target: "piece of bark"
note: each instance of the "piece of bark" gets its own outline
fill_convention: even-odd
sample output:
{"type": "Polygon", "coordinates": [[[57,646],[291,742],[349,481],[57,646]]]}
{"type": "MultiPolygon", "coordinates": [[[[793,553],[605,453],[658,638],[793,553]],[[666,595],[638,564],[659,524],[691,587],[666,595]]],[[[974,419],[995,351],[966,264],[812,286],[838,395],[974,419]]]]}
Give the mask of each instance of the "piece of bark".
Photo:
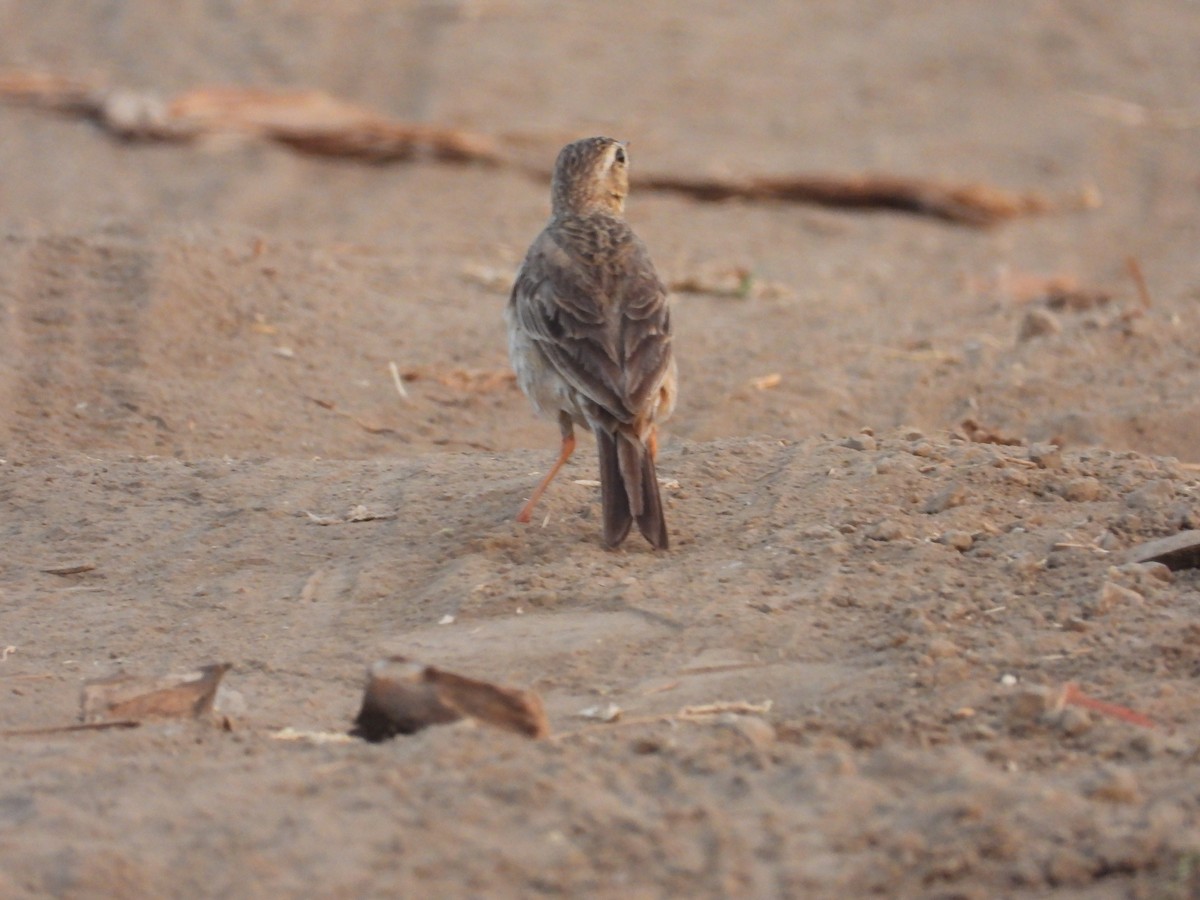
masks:
{"type": "Polygon", "coordinates": [[[1127,552],[1126,561],[1138,563],[1151,562],[1160,562],[1172,570],[1200,568],[1200,530],[1188,530],[1177,534],[1149,541],[1133,547],[1127,552]]]}
{"type": "Polygon", "coordinates": [[[716,201],[731,199],[772,200],[807,203],[831,207],[889,209],[933,216],[951,222],[981,227],[994,225],[1021,215],[1048,212],[1058,205],[1041,194],[1012,192],[979,183],[952,184],[923,179],[884,175],[865,174],[856,176],[795,176],[732,178],[652,175],[633,179],[633,188],[680,193],[697,200],[716,201]]]}
{"type": "MultiPolygon", "coordinates": [[[[550,177],[544,166],[525,165],[512,154],[521,136],[506,135],[504,144],[490,136],[446,126],[398,121],[318,91],[276,90],[236,87],[201,87],[164,100],[151,91],[113,88],[36,72],[0,71],[0,99],[92,118],[106,130],[124,139],[188,142],[215,133],[241,133],[272,140],[310,154],[377,162],[399,161],[426,156],[454,162],[467,161],[522,169],[542,183],[550,177]]],[[[635,190],[679,193],[700,201],[738,199],[812,204],[838,208],[889,209],[930,216],[958,224],[986,227],[1024,215],[1097,206],[1099,200],[1085,189],[1078,198],[1053,199],[1035,192],[1013,192],[982,183],[952,183],[883,174],[720,177],[652,174],[633,178],[635,190]]]]}
{"type": "Polygon", "coordinates": [[[350,734],[378,743],[399,734],[411,734],[433,725],[450,723],[468,717],[532,738],[544,738],[550,733],[541,699],[535,693],[500,686],[447,672],[398,656],[375,662],[370,666],[361,708],[350,734]]]}
{"type": "Polygon", "coordinates": [[[89,113],[93,112],[96,106],[96,90],[95,85],[77,80],[47,73],[16,70],[0,71],[0,96],[12,102],[42,108],[89,113]]]}
{"type": "Polygon", "coordinates": [[[211,715],[217,690],[224,675],[232,666],[227,663],[206,665],[196,671],[180,675],[154,676],[137,676],[123,673],[85,683],[82,698],[82,719],[87,723],[115,720],[141,720],[151,718],[201,718],[211,715]]]}
{"type": "Polygon", "coordinates": [[[373,161],[401,160],[425,152],[439,159],[459,161],[472,160],[494,162],[498,152],[490,138],[458,129],[395,121],[318,91],[282,91],[231,87],[195,89],[177,96],[166,107],[167,120],[202,133],[236,130],[258,133],[312,154],[350,157],[373,161]]]}
{"type": "Polygon", "coordinates": [[[59,576],[69,576],[91,572],[96,569],[96,565],[89,563],[65,566],[42,569],[41,572],[59,576]]]}
{"type": "Polygon", "coordinates": [[[93,118],[109,132],[129,140],[190,141],[206,135],[231,132],[255,135],[316,155],[346,157],[379,163],[427,155],[441,160],[497,163],[500,152],[490,137],[461,129],[397,121],[319,91],[276,90],[236,87],[200,87],[164,100],[152,91],[110,88],[42,73],[9,71],[0,73],[0,97],[14,102],[93,118]]]}
{"type": "Polygon", "coordinates": [[[19,729],[11,729],[0,732],[0,736],[7,737],[34,736],[42,736],[108,730],[138,728],[141,723],[134,720],[114,720],[110,721],[76,724],[61,726],[50,726],[19,729]]]}

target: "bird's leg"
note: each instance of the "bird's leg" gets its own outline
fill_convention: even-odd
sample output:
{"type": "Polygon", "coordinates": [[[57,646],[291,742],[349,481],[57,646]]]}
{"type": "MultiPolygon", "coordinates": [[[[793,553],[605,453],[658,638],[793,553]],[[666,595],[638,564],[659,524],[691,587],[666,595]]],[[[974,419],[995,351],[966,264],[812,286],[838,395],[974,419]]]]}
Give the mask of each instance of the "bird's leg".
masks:
{"type": "Polygon", "coordinates": [[[570,416],[565,413],[560,413],[559,421],[562,434],[562,441],[560,454],[558,459],[543,479],[537,486],[529,499],[518,514],[517,521],[521,523],[529,523],[534,507],[546,489],[562,467],[571,456],[576,446],[573,423],[570,416]]]}

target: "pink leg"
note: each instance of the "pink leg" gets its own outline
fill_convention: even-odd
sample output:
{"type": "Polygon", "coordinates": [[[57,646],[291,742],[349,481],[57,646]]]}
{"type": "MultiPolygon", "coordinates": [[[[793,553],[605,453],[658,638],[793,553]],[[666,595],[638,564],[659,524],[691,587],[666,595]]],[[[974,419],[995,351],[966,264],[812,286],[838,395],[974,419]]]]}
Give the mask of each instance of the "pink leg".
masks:
{"type": "Polygon", "coordinates": [[[546,489],[562,467],[570,457],[575,449],[576,443],[573,428],[569,431],[564,428],[560,456],[548,473],[535,489],[527,502],[520,511],[516,520],[521,523],[529,523],[534,507],[546,489]]]}

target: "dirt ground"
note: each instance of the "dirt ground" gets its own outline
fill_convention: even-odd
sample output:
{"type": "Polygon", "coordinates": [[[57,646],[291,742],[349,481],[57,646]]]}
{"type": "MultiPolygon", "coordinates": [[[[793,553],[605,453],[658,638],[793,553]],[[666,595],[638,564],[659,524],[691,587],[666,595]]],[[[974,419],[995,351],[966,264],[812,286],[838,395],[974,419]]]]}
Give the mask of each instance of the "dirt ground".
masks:
{"type": "Polygon", "coordinates": [[[422,160],[386,166],[323,160],[244,138],[171,145],[121,142],[80,118],[0,105],[0,726],[8,732],[76,722],[82,682],[119,671],[153,674],[230,661],[222,707],[233,730],[169,720],[132,730],[4,736],[0,765],[0,895],[7,897],[537,896],[1186,898],[1200,896],[1200,570],[1126,563],[1129,547],[1200,525],[1200,6],[1166,0],[783,3],[557,4],[539,0],[255,4],[0,2],[0,63],[170,94],[206,84],[318,88],[385,113],[493,134],[547,167],[563,141],[598,132],[630,140],[635,174],[879,173],[984,183],[1063,199],[1060,210],[982,231],[912,215],[741,201],[705,203],[648,191],[631,196],[628,213],[668,281],[752,278],[744,296],[712,291],[674,296],[681,398],[660,458],[673,549],[657,555],[636,537],[617,553],[601,548],[594,447],[586,440],[530,527],[512,517],[557,450],[557,427],[536,419],[509,377],[501,313],[511,276],[548,212],[548,185],[516,170],[422,160]],[[345,733],[358,708],[365,665],[391,653],[541,694],[555,735],[541,742],[462,723],[377,745],[279,739],[280,732],[345,733]],[[1113,709],[1061,703],[1068,684],[1113,709]],[[361,505],[381,519],[320,525],[361,505]],[[612,723],[579,716],[612,703],[622,712],[612,723]],[[1131,256],[1145,273],[1148,303],[1126,268],[1131,256]],[[717,716],[678,715],[700,704],[724,704],[717,716]],[[401,399],[388,363],[408,378],[401,399]]]}

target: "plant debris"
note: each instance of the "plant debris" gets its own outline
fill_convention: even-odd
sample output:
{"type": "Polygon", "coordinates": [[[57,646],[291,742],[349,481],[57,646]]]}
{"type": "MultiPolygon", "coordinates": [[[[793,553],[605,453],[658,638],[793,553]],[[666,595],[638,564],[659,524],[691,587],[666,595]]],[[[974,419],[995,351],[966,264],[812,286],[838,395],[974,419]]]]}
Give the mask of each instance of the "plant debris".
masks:
{"type": "Polygon", "coordinates": [[[160,676],[139,676],[122,673],[105,678],[86,682],[82,694],[82,719],[88,724],[117,720],[139,721],[154,718],[203,718],[212,714],[215,697],[224,674],[232,668],[230,663],[204,665],[199,670],[184,674],[160,676]]]}
{"type": "Polygon", "coordinates": [[[399,515],[395,512],[383,512],[372,510],[364,505],[360,504],[348,510],[343,516],[315,514],[304,509],[303,514],[311,521],[320,526],[326,526],[357,523],[371,521],[396,519],[399,515]]]}
{"type": "Polygon", "coordinates": [[[1136,563],[1159,562],[1174,570],[1193,568],[1200,568],[1200,530],[1188,530],[1176,534],[1142,543],[1130,549],[1127,554],[1127,561],[1136,563]]]}
{"type": "MultiPolygon", "coordinates": [[[[195,88],[164,100],[152,91],[113,87],[38,72],[0,71],[0,99],[91,119],[120,139],[183,143],[219,134],[238,134],[274,142],[313,155],[380,163],[427,157],[442,161],[479,163],[520,169],[541,181],[549,180],[545,168],[522,164],[493,137],[458,128],[399,121],[316,90],[278,90],[232,86],[195,88]]],[[[695,200],[709,202],[736,199],[765,202],[792,202],[846,209],[888,209],[933,217],[956,224],[985,228],[1024,215],[1098,206],[1095,188],[1081,190],[1077,197],[1056,200],[1035,192],[1013,192],[982,183],[955,183],[882,174],[719,177],[672,175],[635,176],[632,183],[635,190],[681,194],[695,200]]],[[[514,147],[524,142],[519,135],[505,138],[514,147]]],[[[750,285],[742,282],[736,294],[746,296],[750,285]]]]}
{"type": "Polygon", "coordinates": [[[90,572],[96,569],[96,565],[89,563],[47,568],[40,570],[41,572],[58,576],[70,576],[90,572]]]}
{"type": "Polygon", "coordinates": [[[412,734],[432,725],[445,724],[468,718],[535,739],[548,737],[549,728],[541,698],[534,693],[475,680],[419,663],[399,655],[375,662],[369,667],[362,705],[350,734],[372,742],[379,742],[401,734],[412,734]]]}
{"type": "Polygon", "coordinates": [[[307,153],[377,162],[410,159],[424,154],[440,160],[496,162],[498,151],[492,139],[466,130],[400,122],[316,90],[275,90],[239,87],[203,87],[187,91],[165,100],[151,91],[107,87],[46,74],[12,71],[0,74],[0,95],[15,102],[90,117],[111,133],[126,139],[184,142],[215,134],[239,133],[271,140],[307,153]]]}
{"type": "MultiPolygon", "coordinates": [[[[959,184],[887,175],[866,174],[855,176],[829,176],[825,175],[736,178],[671,176],[649,176],[631,180],[635,189],[678,193],[700,201],[721,201],[731,199],[798,202],[837,208],[887,209],[926,215],[957,224],[986,227],[1023,215],[1051,212],[1065,205],[1038,193],[1016,193],[980,183],[959,184]]],[[[1096,205],[1093,197],[1082,194],[1070,204],[1077,207],[1096,205]]]]}
{"type": "Polygon", "coordinates": [[[1005,446],[1021,446],[1024,442],[1021,438],[1005,434],[989,427],[982,426],[973,419],[968,418],[961,423],[961,427],[964,434],[970,441],[977,443],[987,443],[1005,446]]]}
{"type": "Polygon", "coordinates": [[[458,391],[484,393],[515,386],[516,382],[516,375],[510,368],[494,369],[477,369],[459,368],[428,370],[417,368],[412,368],[402,372],[400,376],[404,382],[413,382],[423,380],[432,380],[441,385],[458,391]]]}

